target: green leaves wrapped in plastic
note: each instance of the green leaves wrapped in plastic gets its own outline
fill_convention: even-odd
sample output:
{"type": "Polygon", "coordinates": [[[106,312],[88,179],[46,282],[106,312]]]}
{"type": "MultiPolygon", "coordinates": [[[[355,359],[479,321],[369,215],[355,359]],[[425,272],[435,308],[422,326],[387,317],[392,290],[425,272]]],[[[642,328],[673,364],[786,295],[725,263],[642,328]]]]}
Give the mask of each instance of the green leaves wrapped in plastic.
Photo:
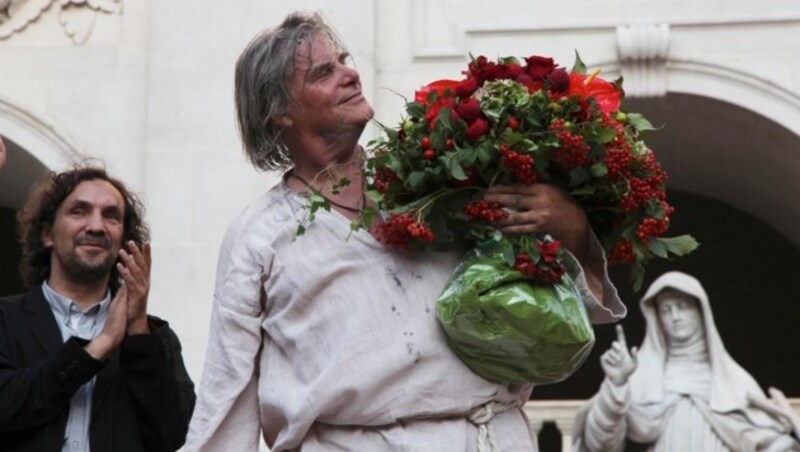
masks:
{"type": "Polygon", "coordinates": [[[557,283],[533,282],[508,265],[510,245],[502,241],[479,247],[471,251],[457,268],[437,302],[437,315],[446,333],[451,349],[472,371],[486,379],[508,383],[527,383],[544,384],[558,382],[572,374],[589,354],[594,343],[594,332],[575,284],[567,274],[557,283]]]}

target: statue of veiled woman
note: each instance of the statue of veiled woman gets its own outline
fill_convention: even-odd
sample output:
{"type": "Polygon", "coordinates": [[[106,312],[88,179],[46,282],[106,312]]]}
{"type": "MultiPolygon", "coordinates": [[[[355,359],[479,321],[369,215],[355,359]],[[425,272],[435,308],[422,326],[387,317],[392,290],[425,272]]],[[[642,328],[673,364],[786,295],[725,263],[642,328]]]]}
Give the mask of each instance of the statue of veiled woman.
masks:
{"type": "Polygon", "coordinates": [[[579,413],[574,426],[573,436],[576,451],[604,452],[631,451],[800,451],[800,443],[793,434],[790,421],[773,410],[766,410],[751,401],[765,399],[765,395],[751,375],[735,362],[725,349],[714,322],[708,298],[697,278],[678,272],[670,272],[661,276],[650,286],[640,304],[647,326],[646,335],[639,351],[628,349],[621,327],[617,328],[618,338],[600,360],[606,376],[599,391],[579,413]]]}

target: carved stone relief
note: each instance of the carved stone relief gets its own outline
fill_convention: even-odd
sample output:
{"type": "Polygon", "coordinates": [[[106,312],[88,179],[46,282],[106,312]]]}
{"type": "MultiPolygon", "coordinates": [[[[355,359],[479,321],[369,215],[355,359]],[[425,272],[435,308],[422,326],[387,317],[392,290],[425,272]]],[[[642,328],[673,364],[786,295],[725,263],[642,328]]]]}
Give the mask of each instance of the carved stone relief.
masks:
{"type": "Polygon", "coordinates": [[[621,63],[621,71],[625,81],[624,87],[627,95],[633,97],[659,97],[667,94],[667,85],[666,62],[668,58],[669,42],[669,26],[665,24],[649,24],[647,25],[632,25],[618,26],[616,30],[618,55],[621,63]]]}
{"type": "Polygon", "coordinates": [[[52,8],[58,8],[58,21],[61,25],[65,33],[75,45],[81,45],[85,43],[91,34],[97,16],[101,14],[122,14],[122,0],[0,0],[0,40],[10,39],[14,34],[21,33],[30,25],[38,20],[44,13],[52,8]]]}

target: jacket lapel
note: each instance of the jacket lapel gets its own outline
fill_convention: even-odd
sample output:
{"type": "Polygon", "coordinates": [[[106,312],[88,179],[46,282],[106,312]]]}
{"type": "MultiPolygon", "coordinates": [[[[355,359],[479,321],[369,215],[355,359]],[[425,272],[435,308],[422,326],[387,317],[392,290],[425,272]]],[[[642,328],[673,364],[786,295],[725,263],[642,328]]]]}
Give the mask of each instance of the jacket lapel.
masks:
{"type": "Polygon", "coordinates": [[[29,329],[36,340],[41,346],[46,351],[47,355],[53,355],[63,343],[63,341],[60,330],[50,307],[42,292],[41,286],[39,286],[29,292],[25,298],[24,303],[25,320],[29,329]]]}

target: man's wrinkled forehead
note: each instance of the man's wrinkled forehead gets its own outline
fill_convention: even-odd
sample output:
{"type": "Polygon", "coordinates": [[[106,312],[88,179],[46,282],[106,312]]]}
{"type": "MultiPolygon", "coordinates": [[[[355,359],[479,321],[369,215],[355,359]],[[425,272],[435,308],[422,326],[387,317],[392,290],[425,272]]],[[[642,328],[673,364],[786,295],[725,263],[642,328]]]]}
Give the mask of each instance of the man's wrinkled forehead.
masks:
{"type": "Polygon", "coordinates": [[[315,65],[336,58],[338,54],[344,51],[343,47],[333,38],[323,33],[319,33],[312,35],[308,35],[298,39],[295,54],[293,68],[294,71],[306,71],[315,65]]]}

